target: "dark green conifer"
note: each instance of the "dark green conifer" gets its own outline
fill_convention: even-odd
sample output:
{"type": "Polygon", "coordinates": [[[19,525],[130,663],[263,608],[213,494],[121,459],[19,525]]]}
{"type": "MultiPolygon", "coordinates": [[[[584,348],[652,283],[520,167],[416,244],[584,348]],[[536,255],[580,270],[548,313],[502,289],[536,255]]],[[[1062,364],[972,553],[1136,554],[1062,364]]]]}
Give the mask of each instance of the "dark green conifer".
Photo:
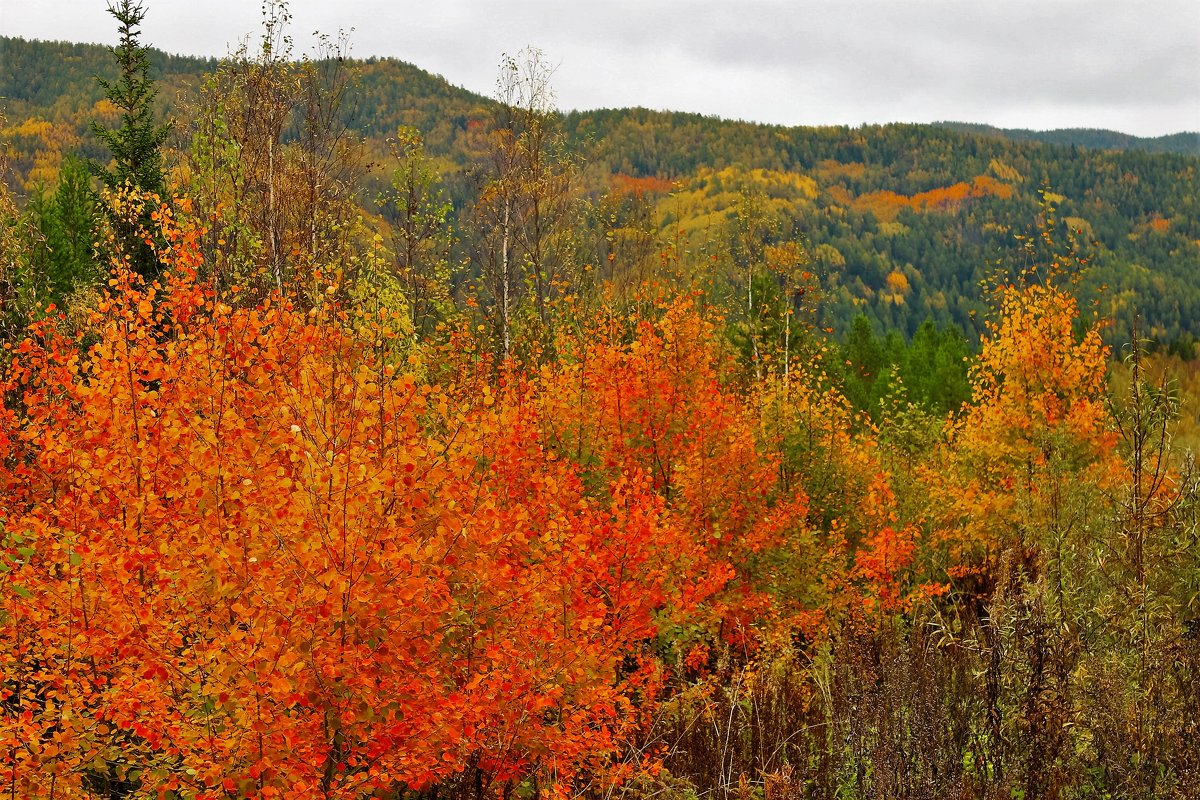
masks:
{"type": "Polygon", "coordinates": [[[38,190],[31,196],[28,213],[39,234],[39,245],[33,249],[31,266],[41,278],[37,284],[50,300],[61,307],[71,291],[97,278],[93,251],[96,238],[96,203],[86,166],[74,156],[68,156],[61,167],[57,187],[52,195],[46,195],[44,190],[38,190]]]}
{"type": "MultiPolygon", "coordinates": [[[[170,133],[171,124],[155,124],[152,105],[157,91],[150,77],[149,49],[139,42],[140,27],[146,12],[140,0],[122,0],[108,6],[108,12],[118,21],[119,44],[111,49],[121,72],[116,81],[98,79],[106,97],[121,113],[121,125],[111,130],[94,121],[91,129],[112,153],[112,168],[97,168],[96,172],[105,186],[114,189],[128,187],[165,198],[165,178],[163,168],[162,147],[170,133]]],[[[160,266],[152,248],[146,245],[135,224],[115,220],[118,232],[135,269],[148,279],[157,276],[160,266]]],[[[150,216],[154,203],[147,202],[142,215],[142,227],[150,229],[150,216]]]]}

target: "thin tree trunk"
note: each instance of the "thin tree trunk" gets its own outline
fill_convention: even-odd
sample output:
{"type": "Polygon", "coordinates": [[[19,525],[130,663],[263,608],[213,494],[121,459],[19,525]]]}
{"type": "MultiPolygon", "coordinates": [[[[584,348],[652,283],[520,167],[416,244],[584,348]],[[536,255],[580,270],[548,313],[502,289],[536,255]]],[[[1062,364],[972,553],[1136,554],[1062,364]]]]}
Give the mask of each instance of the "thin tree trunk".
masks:
{"type": "Polygon", "coordinates": [[[502,230],[503,230],[501,260],[501,288],[502,292],[501,307],[501,315],[503,354],[505,359],[509,359],[511,348],[510,323],[510,284],[509,261],[510,213],[510,200],[506,197],[504,203],[502,230]]]}

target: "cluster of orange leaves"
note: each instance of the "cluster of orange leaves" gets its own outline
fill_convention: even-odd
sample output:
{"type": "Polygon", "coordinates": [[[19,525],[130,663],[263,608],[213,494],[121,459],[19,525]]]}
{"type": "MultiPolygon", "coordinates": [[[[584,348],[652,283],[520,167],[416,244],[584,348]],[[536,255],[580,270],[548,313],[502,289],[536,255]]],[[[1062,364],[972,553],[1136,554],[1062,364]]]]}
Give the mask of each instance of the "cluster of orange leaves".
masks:
{"type": "Polygon", "coordinates": [[[981,175],[968,182],[961,182],[908,196],[889,191],[877,191],[860,195],[852,201],[853,207],[860,211],[868,211],[881,221],[894,221],[901,211],[906,208],[917,212],[933,210],[950,210],[958,207],[969,200],[992,195],[1004,199],[1011,197],[1013,192],[1012,187],[989,176],[981,175]]]}
{"type": "Polygon", "coordinates": [[[548,385],[513,373],[496,383],[485,366],[461,360],[457,380],[443,387],[420,381],[375,346],[395,329],[385,313],[364,323],[334,302],[308,312],[278,301],[236,308],[196,282],[198,228],[162,213],[168,270],[161,285],[146,286],[119,265],[86,334],[65,334],[55,318],[35,325],[15,350],[5,379],[0,484],[5,561],[2,601],[0,779],[20,796],[73,795],[90,772],[192,796],[361,796],[376,789],[425,786],[473,765],[502,780],[536,763],[562,779],[611,751],[628,714],[630,676],[621,670],[623,659],[656,632],[656,614],[683,614],[724,582],[719,566],[694,581],[681,565],[711,557],[668,510],[648,471],[619,468],[588,487],[582,470],[547,445],[541,412],[548,385]]]}
{"type": "Polygon", "coordinates": [[[676,188],[676,182],[669,179],[656,176],[633,176],[622,173],[616,173],[611,177],[612,192],[618,196],[630,196],[641,197],[647,195],[660,195],[669,193],[676,188]]]}
{"type": "Polygon", "coordinates": [[[443,382],[420,380],[384,346],[402,326],[385,311],[365,315],[334,300],[305,311],[277,298],[248,307],[215,295],[198,279],[200,227],[161,210],[164,278],[148,286],[120,262],[85,331],[72,331],[55,316],[33,325],[9,356],[0,433],[0,529],[4,534],[0,600],[0,781],[18,797],[76,796],[97,776],[193,797],[343,797],[426,786],[473,767],[502,782],[536,767],[562,785],[581,770],[601,770],[642,715],[657,668],[640,655],[661,624],[701,613],[709,619],[758,607],[747,590],[731,591],[748,554],[775,543],[779,529],[803,516],[803,498],[780,503],[770,496],[776,465],[755,455],[752,417],[718,375],[716,335],[687,300],[662,306],[659,321],[561,344],[570,354],[541,370],[495,369],[460,337],[438,354],[443,382]]]}

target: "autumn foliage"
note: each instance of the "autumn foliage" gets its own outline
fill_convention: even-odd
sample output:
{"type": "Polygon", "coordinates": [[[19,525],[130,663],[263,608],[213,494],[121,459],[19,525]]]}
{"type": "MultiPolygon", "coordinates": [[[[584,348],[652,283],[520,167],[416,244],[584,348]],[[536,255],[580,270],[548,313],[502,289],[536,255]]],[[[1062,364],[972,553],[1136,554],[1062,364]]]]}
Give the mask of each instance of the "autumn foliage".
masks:
{"type": "MultiPolygon", "coordinates": [[[[81,325],[51,311],[7,347],[0,438],[0,786],[12,797],[337,797],[591,795],[663,781],[718,758],[722,792],[750,771],[775,786],[791,784],[801,764],[824,794],[868,760],[886,780],[885,745],[902,752],[903,725],[846,711],[860,687],[877,686],[896,631],[934,614],[961,619],[951,636],[968,637],[967,613],[1002,582],[1032,608],[1045,599],[1031,587],[1053,568],[1063,582],[1062,544],[1081,529],[1070,513],[1126,478],[1103,397],[1106,350],[1057,276],[999,288],[996,319],[972,374],[973,399],[940,427],[925,422],[927,453],[915,454],[894,431],[853,413],[809,348],[782,367],[752,372],[725,335],[725,319],[699,291],[647,290],[634,311],[603,302],[592,315],[569,316],[525,361],[496,359],[485,326],[467,316],[414,343],[406,309],[390,309],[362,276],[313,267],[303,291],[270,294],[213,286],[200,246],[206,231],[182,199],[154,214],[155,231],[141,231],[166,271],[149,284],[116,252],[105,291],[81,325]],[[789,728],[836,731],[866,748],[843,763],[819,733],[753,749],[789,728]]],[[[1031,722],[1012,731],[1013,740],[1061,754],[1074,705],[1053,706],[1040,688],[1031,722]]],[[[960,752],[952,777],[961,786],[999,785],[1006,761],[973,770],[960,752]]],[[[1065,778],[1029,767],[1026,784],[1035,793],[1065,778]]],[[[1035,641],[1044,617],[1020,617],[1035,641]]],[[[111,196],[114,213],[142,205],[111,196]]],[[[920,424],[910,408],[892,426],[920,424]]]]}
{"type": "MultiPolygon", "coordinates": [[[[86,331],[69,336],[54,317],[36,325],[14,350],[5,391],[3,501],[6,543],[3,658],[4,782],[24,797],[122,783],[197,796],[361,796],[363,792],[427,786],[472,766],[503,783],[539,765],[556,783],[615,751],[640,673],[623,664],[663,622],[686,612],[725,584],[721,557],[658,492],[669,462],[650,456],[654,443],[614,442],[608,470],[590,473],[549,445],[543,405],[556,380],[508,374],[496,384],[483,365],[462,361],[457,382],[437,387],[415,377],[382,346],[394,335],[389,312],[366,314],[333,300],[305,312],[278,298],[252,307],[235,306],[197,285],[197,227],[163,214],[169,271],[162,284],[145,285],[120,263],[86,331]]],[[[651,424],[678,448],[682,431],[631,396],[627,434],[651,424]]],[[[741,510],[722,512],[739,525],[741,510]]]]}
{"type": "Polygon", "coordinates": [[[1105,367],[1110,354],[1101,339],[1099,323],[1094,321],[1078,336],[1075,329],[1081,315],[1066,275],[1052,273],[1042,279],[1027,277],[1023,284],[1008,283],[995,288],[999,313],[991,334],[983,340],[973,379],[973,400],[952,431],[952,470],[933,473],[931,488],[943,511],[939,534],[947,543],[952,572],[966,573],[981,562],[995,568],[997,558],[1014,547],[1027,555],[1037,552],[1037,543],[1030,538],[1062,501],[1065,483],[1075,483],[1102,488],[1113,486],[1121,471],[1105,395],[1105,367]]]}
{"type": "Polygon", "coordinates": [[[853,207],[859,210],[872,212],[880,221],[894,221],[902,210],[908,209],[919,212],[926,211],[945,211],[954,209],[972,200],[989,196],[1007,199],[1013,195],[1012,187],[987,175],[980,175],[968,182],[961,182],[908,196],[891,191],[879,191],[864,194],[854,199],[853,207]]]}
{"type": "Polygon", "coordinates": [[[549,58],[533,47],[502,58],[494,103],[395,61],[354,62],[343,39],[321,38],[315,56],[293,62],[286,1],[264,3],[261,46],[244,45],[193,89],[167,89],[200,64],[183,58],[160,74],[181,135],[157,123],[148,51],[137,42],[143,4],[125,0],[109,9],[120,24],[119,78],[98,104],[58,78],[97,71],[93,49],[13,40],[18,119],[0,123],[0,795],[11,800],[332,800],[762,800],[1184,798],[1200,797],[1200,537],[1200,477],[1171,440],[1187,387],[1154,380],[1139,330],[1162,342],[1195,322],[1191,157],[1064,151],[914,125],[780,129],[638,110],[558,113],[549,58]],[[113,160],[79,161],[87,116],[113,160]],[[1032,181],[1054,174],[1060,195],[1032,181]]]}

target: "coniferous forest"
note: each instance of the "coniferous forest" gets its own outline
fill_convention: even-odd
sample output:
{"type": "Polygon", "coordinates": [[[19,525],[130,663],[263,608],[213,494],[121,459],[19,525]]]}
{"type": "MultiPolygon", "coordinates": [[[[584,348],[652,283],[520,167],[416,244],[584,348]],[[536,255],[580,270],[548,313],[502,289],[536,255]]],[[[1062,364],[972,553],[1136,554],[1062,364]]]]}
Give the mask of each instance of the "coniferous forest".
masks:
{"type": "Polygon", "coordinates": [[[789,128],[638,109],[558,112],[548,56],[532,48],[502,58],[493,96],[476,95],[399,60],[348,58],[346,39],[324,38],[315,54],[293,53],[285,3],[266,3],[261,32],[223,60],[168,56],[142,40],[141,21],[156,9],[127,0],[112,5],[116,47],[0,38],[0,796],[11,798],[390,798],[394,800],[801,800],[805,798],[1193,798],[1200,795],[1200,483],[1196,470],[1200,317],[1200,136],[1142,139],[1099,130],[1010,131],[965,124],[789,128]]]}

